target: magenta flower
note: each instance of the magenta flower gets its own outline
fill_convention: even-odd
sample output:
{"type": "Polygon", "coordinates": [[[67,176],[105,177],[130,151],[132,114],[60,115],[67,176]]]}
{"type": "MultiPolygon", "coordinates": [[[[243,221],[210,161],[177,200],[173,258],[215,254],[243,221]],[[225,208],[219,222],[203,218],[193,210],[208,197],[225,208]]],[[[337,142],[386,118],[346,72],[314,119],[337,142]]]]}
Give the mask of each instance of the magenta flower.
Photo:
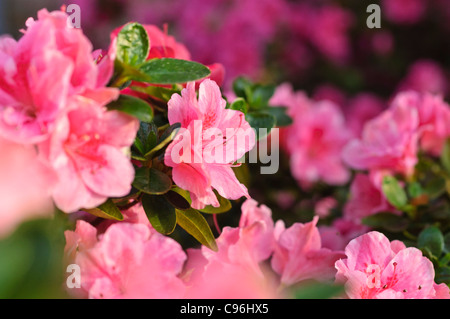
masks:
{"type": "Polygon", "coordinates": [[[198,101],[193,82],[187,84],[187,88],[183,89],[180,95],[174,94],[168,104],[168,116],[170,124],[181,123],[181,130],[167,149],[165,155],[165,164],[173,168],[172,173],[174,182],[180,187],[190,192],[193,208],[200,209],[208,205],[219,206],[219,203],[213,191],[214,188],[221,196],[231,199],[237,199],[243,196],[249,197],[247,188],[237,180],[231,166],[255,145],[255,133],[246,120],[243,113],[235,110],[225,109],[226,104],[216,83],[208,79],[200,84],[198,101]]]}
{"type": "Polygon", "coordinates": [[[59,121],[58,126],[47,143],[42,144],[41,148],[58,176],[58,182],[53,193],[54,201],[59,208],[66,212],[74,212],[82,208],[93,208],[104,202],[109,197],[118,197],[127,195],[130,191],[134,176],[134,168],[125,152],[133,142],[140,123],[133,117],[117,111],[108,111],[91,101],[68,113],[67,117],[59,121]]]}
{"type": "Polygon", "coordinates": [[[65,251],[68,261],[79,266],[81,271],[81,288],[70,289],[70,293],[78,297],[114,299],[119,298],[127,299],[142,298],[181,298],[185,291],[185,284],[178,276],[182,270],[186,255],[179,244],[175,241],[152,230],[147,226],[140,224],[132,224],[124,222],[111,225],[104,234],[98,236],[96,228],[83,221],[78,221],[76,231],[65,231],[66,243],[65,251]]]}
{"type": "Polygon", "coordinates": [[[414,247],[406,248],[402,242],[396,241],[390,242],[386,236],[381,233],[373,231],[363,235],[351,241],[345,249],[346,259],[338,260],[335,265],[337,270],[336,281],[345,285],[345,290],[347,297],[353,299],[409,299],[450,298],[449,288],[444,284],[437,285],[434,281],[434,268],[430,260],[423,256],[420,250],[414,247]]]}
{"type": "Polygon", "coordinates": [[[335,271],[333,267],[336,260],[343,257],[343,252],[330,250],[322,247],[320,234],[316,225],[318,221],[318,215],[311,222],[304,224],[296,223],[289,228],[283,230],[282,224],[277,223],[276,238],[277,242],[271,262],[273,270],[281,276],[281,282],[286,285],[291,285],[307,279],[326,280],[334,277],[335,271]]]}

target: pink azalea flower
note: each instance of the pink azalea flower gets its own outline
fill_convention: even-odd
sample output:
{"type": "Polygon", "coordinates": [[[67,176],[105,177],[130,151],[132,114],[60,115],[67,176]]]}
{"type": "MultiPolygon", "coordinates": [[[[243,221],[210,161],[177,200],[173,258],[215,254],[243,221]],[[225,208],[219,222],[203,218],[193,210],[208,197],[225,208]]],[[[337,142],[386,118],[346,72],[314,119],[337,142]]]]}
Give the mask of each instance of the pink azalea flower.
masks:
{"type": "Polygon", "coordinates": [[[98,236],[96,228],[83,221],[78,221],[76,231],[65,231],[66,245],[65,252],[69,262],[77,264],[81,271],[81,288],[72,288],[69,292],[78,297],[114,299],[157,298],[181,298],[185,292],[185,285],[179,277],[186,259],[186,255],[179,244],[172,239],[162,235],[141,224],[132,224],[124,222],[111,225],[104,234],[98,236]]]}
{"type": "Polygon", "coordinates": [[[290,162],[292,174],[303,187],[307,187],[312,184],[320,180],[332,185],[341,185],[347,182],[350,176],[348,169],[341,160],[341,153],[350,136],[345,126],[344,118],[338,107],[333,103],[326,101],[319,101],[314,104],[303,116],[295,117],[291,128],[290,128],[286,138],[286,143],[291,155],[290,162]]]}
{"type": "Polygon", "coordinates": [[[442,67],[432,60],[423,59],[417,61],[408,68],[408,73],[399,86],[398,92],[403,91],[414,90],[422,93],[443,94],[447,93],[448,81],[442,67]]]}
{"type": "Polygon", "coordinates": [[[348,102],[348,106],[345,113],[346,118],[346,122],[348,126],[354,137],[360,137],[362,133],[365,123],[379,115],[385,108],[384,103],[380,98],[372,94],[368,93],[360,93],[353,98],[348,102]]]}
{"type": "Polygon", "coordinates": [[[392,211],[393,207],[388,203],[379,186],[375,184],[369,176],[361,173],[358,173],[354,178],[350,186],[350,197],[344,207],[344,216],[351,220],[359,221],[363,218],[380,212],[392,211]]]}
{"type": "Polygon", "coordinates": [[[331,212],[338,204],[338,203],[336,199],[332,197],[324,197],[326,198],[322,198],[316,202],[314,210],[316,215],[320,218],[324,218],[328,217],[331,213],[331,212]]]}
{"type": "Polygon", "coordinates": [[[449,288],[444,284],[436,285],[434,281],[434,268],[430,260],[423,256],[420,250],[414,247],[406,248],[404,244],[398,241],[390,242],[386,236],[381,233],[373,231],[363,235],[353,240],[346,246],[345,253],[348,258],[338,260],[335,265],[337,270],[336,281],[345,285],[346,296],[352,299],[408,299],[450,298],[449,288]]]}
{"type": "Polygon", "coordinates": [[[23,145],[17,144],[0,138],[0,149],[3,153],[0,157],[0,193],[2,202],[0,212],[0,237],[9,235],[22,221],[34,218],[43,217],[47,217],[52,214],[54,209],[51,197],[51,192],[54,186],[56,179],[52,171],[41,158],[39,158],[33,146],[23,145]]]}
{"type": "Polygon", "coordinates": [[[335,271],[333,267],[336,260],[343,257],[343,253],[339,251],[332,251],[326,248],[322,248],[320,235],[316,225],[318,221],[318,215],[311,222],[304,224],[296,223],[289,228],[284,230],[282,225],[278,223],[277,230],[277,242],[271,262],[273,270],[281,276],[281,282],[286,285],[291,285],[307,279],[326,280],[334,277],[335,271]]]}
{"type": "Polygon", "coordinates": [[[421,93],[413,91],[409,91],[405,92],[402,92],[395,96],[392,103],[394,107],[401,108],[409,108],[417,110],[419,119],[420,139],[420,147],[424,150],[434,155],[439,156],[443,146],[447,138],[450,137],[450,106],[444,101],[440,95],[434,95],[430,93],[421,93]]]}
{"type": "Polygon", "coordinates": [[[70,27],[67,23],[68,15],[61,11],[48,12],[44,9],[38,12],[38,20],[28,19],[26,24],[27,28],[24,32],[24,36],[17,42],[9,38],[1,38],[0,43],[0,54],[1,58],[0,69],[0,134],[6,138],[21,143],[32,144],[41,142],[47,139],[54,129],[60,118],[77,103],[76,99],[85,97],[95,99],[100,103],[117,97],[117,90],[104,87],[111,76],[113,67],[112,58],[107,59],[97,66],[92,55],[92,45],[80,29],[70,27]]]}
{"type": "Polygon", "coordinates": [[[188,249],[188,260],[185,271],[187,275],[189,289],[187,297],[192,298],[277,298],[274,278],[267,275],[265,267],[261,263],[269,258],[273,252],[275,241],[274,233],[275,231],[270,209],[264,205],[258,206],[257,202],[252,199],[248,199],[243,203],[241,219],[237,228],[225,227],[217,240],[218,251],[214,252],[205,247],[198,249],[188,249]]]}
{"type": "Polygon", "coordinates": [[[343,251],[349,242],[351,240],[369,231],[369,227],[365,226],[360,223],[344,217],[345,218],[339,218],[333,221],[333,223],[329,226],[318,226],[319,232],[321,237],[322,247],[330,249],[334,251],[343,251]]]}
{"type": "Polygon", "coordinates": [[[48,142],[41,145],[42,149],[58,176],[58,182],[53,193],[54,201],[59,208],[66,212],[74,212],[82,208],[93,208],[104,202],[109,197],[118,197],[127,195],[131,188],[131,184],[134,178],[134,168],[125,152],[133,142],[140,123],[134,118],[124,113],[113,111],[108,112],[93,101],[85,100],[78,108],[68,113],[67,117],[61,120],[48,142]]]}
{"type": "Polygon", "coordinates": [[[361,138],[351,140],[345,147],[343,151],[343,159],[349,166],[356,169],[381,170],[389,170],[407,175],[411,174],[417,161],[417,156],[419,132],[418,133],[419,118],[417,110],[413,109],[406,105],[398,105],[394,104],[388,109],[375,118],[367,122],[363,130],[361,138]]]}
{"type": "Polygon", "coordinates": [[[211,80],[207,79],[200,84],[198,101],[197,100],[194,83],[188,83],[187,88],[183,89],[180,95],[174,94],[168,104],[168,116],[170,124],[181,123],[181,131],[167,149],[165,155],[165,164],[173,168],[172,173],[174,182],[180,187],[190,192],[193,208],[200,209],[207,205],[220,206],[213,190],[214,189],[223,197],[231,199],[237,199],[243,196],[249,197],[246,187],[238,181],[232,169],[232,165],[255,145],[255,134],[246,120],[243,113],[235,110],[225,109],[226,104],[216,83],[211,80]]]}
{"type": "Polygon", "coordinates": [[[427,1],[421,0],[383,0],[381,6],[383,9],[387,18],[391,21],[400,24],[413,24],[419,22],[423,17],[427,9],[427,1]]]}

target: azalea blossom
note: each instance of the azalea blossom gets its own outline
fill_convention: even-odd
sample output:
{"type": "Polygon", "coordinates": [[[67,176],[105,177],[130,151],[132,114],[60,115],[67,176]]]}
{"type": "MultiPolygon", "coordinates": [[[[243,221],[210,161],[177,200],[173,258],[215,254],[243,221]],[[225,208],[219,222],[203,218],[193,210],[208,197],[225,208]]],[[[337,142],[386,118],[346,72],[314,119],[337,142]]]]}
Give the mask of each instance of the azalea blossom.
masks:
{"type": "Polygon", "coordinates": [[[350,141],[345,147],[342,154],[345,162],[351,167],[355,169],[372,170],[384,170],[402,174],[409,176],[413,171],[418,160],[417,157],[419,133],[418,129],[419,123],[419,115],[417,110],[403,103],[404,104],[392,104],[390,108],[365,124],[361,138],[357,138],[350,141]]]}
{"type": "Polygon", "coordinates": [[[204,246],[199,249],[188,249],[188,259],[185,270],[188,288],[187,298],[278,298],[275,278],[268,273],[268,265],[261,264],[273,254],[275,242],[275,232],[271,209],[264,205],[259,205],[254,199],[247,199],[241,207],[242,213],[238,227],[225,227],[217,240],[218,251],[214,252],[204,246]]]}
{"type": "Polygon", "coordinates": [[[307,279],[325,280],[333,278],[335,273],[333,267],[336,260],[343,257],[343,252],[339,251],[334,251],[322,247],[320,233],[316,226],[319,218],[316,215],[311,222],[305,224],[297,223],[286,229],[282,223],[277,223],[276,238],[276,244],[274,253],[271,262],[273,270],[281,276],[281,282],[286,285],[291,285],[307,279]]]}
{"type": "Polygon", "coordinates": [[[65,251],[68,262],[76,264],[80,267],[81,287],[70,289],[70,293],[77,297],[102,299],[181,298],[185,292],[185,285],[179,277],[186,259],[186,255],[179,244],[172,239],[160,234],[143,224],[132,224],[124,222],[111,225],[104,234],[98,235],[95,227],[83,221],[77,221],[76,231],[65,231],[66,243],[65,251]]]}
{"type": "Polygon", "coordinates": [[[348,298],[355,299],[411,299],[450,298],[449,288],[444,284],[437,285],[434,281],[434,268],[430,260],[423,256],[419,249],[412,247],[407,248],[401,241],[390,241],[383,233],[372,231],[353,240],[346,246],[345,253],[347,258],[338,260],[335,265],[337,270],[336,281],[345,285],[345,291],[348,298]]]}
{"type": "Polygon", "coordinates": [[[60,209],[66,212],[74,212],[82,208],[92,208],[101,204],[109,197],[118,197],[127,195],[131,189],[131,184],[134,178],[134,169],[126,153],[133,142],[140,123],[134,117],[118,111],[109,111],[92,101],[68,113],[67,117],[59,121],[58,126],[49,140],[41,145],[42,150],[58,177],[58,181],[53,192],[53,197],[56,204],[60,209]]]}
{"type": "Polygon", "coordinates": [[[175,183],[180,187],[190,192],[193,208],[200,209],[207,205],[220,206],[217,198],[213,191],[214,188],[221,196],[231,199],[237,199],[243,196],[249,197],[247,188],[238,181],[231,166],[255,145],[255,133],[245,119],[245,115],[239,111],[225,109],[226,104],[216,83],[211,80],[207,79],[200,84],[198,101],[197,99],[194,82],[188,83],[187,87],[181,91],[181,95],[174,94],[168,104],[168,118],[170,124],[181,123],[181,130],[166,150],[164,162],[167,166],[172,167],[172,176],[175,183]]]}

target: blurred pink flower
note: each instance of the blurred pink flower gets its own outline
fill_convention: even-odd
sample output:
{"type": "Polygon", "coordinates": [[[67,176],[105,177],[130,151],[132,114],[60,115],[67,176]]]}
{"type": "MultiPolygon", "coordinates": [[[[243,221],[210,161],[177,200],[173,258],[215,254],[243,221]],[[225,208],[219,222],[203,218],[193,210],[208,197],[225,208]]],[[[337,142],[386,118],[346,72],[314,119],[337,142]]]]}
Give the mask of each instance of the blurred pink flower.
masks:
{"type": "Polygon", "coordinates": [[[318,215],[310,222],[305,224],[295,223],[289,228],[285,230],[283,224],[277,222],[276,238],[277,242],[271,262],[273,270],[281,276],[281,282],[287,285],[291,285],[307,279],[326,280],[334,277],[335,271],[333,267],[336,260],[343,257],[343,252],[330,250],[322,247],[320,234],[316,225],[318,221],[318,215]]]}
{"type": "Polygon", "coordinates": [[[315,205],[315,214],[320,218],[324,218],[328,217],[331,213],[331,210],[335,208],[338,204],[338,202],[335,198],[331,197],[324,197],[317,201],[315,205]]]}
{"type": "Polygon", "coordinates": [[[247,188],[238,181],[232,169],[232,165],[255,145],[255,134],[246,120],[243,113],[235,110],[225,109],[226,103],[217,84],[211,80],[207,79],[200,84],[198,101],[193,81],[187,84],[187,88],[183,89],[180,95],[174,94],[168,104],[168,118],[170,124],[181,123],[182,130],[168,147],[165,154],[165,164],[173,168],[172,173],[174,182],[180,187],[190,192],[193,208],[200,209],[207,205],[220,206],[213,189],[216,189],[221,196],[231,199],[237,199],[243,196],[249,197],[247,188]],[[213,149],[218,151],[213,155],[213,149]]]}
{"type": "Polygon", "coordinates": [[[448,83],[446,75],[441,67],[434,61],[425,59],[417,61],[409,67],[408,73],[403,81],[399,85],[398,91],[403,91],[412,90],[424,93],[440,94],[444,95],[447,93],[448,83]]]}
{"type": "Polygon", "coordinates": [[[327,226],[323,225],[318,227],[321,238],[322,246],[324,248],[330,249],[334,251],[343,251],[349,242],[351,240],[369,231],[369,227],[365,226],[360,223],[344,217],[335,219],[331,225],[327,226]]]}
{"type": "Polygon", "coordinates": [[[303,187],[307,187],[312,184],[320,180],[332,185],[341,185],[347,182],[350,176],[348,169],[341,160],[341,153],[350,136],[345,126],[344,118],[338,107],[333,103],[326,101],[320,101],[313,104],[308,111],[301,116],[296,116],[292,125],[289,129],[286,135],[286,144],[291,155],[290,162],[292,174],[303,187]]]}
{"type": "Polygon", "coordinates": [[[381,4],[382,11],[385,16],[389,20],[395,23],[402,24],[414,24],[420,21],[424,15],[427,9],[427,0],[383,0],[381,4]]]}
{"type": "Polygon", "coordinates": [[[374,184],[369,176],[358,172],[354,178],[350,186],[350,197],[344,207],[344,217],[354,221],[360,223],[361,219],[376,213],[383,212],[392,211],[392,206],[387,201],[378,185],[374,184]]]}
{"type": "Polygon", "coordinates": [[[58,126],[49,141],[40,146],[58,176],[58,182],[53,193],[53,197],[57,206],[65,212],[74,212],[82,208],[93,208],[104,202],[109,197],[118,197],[127,195],[131,188],[131,184],[134,178],[134,169],[128,157],[125,153],[133,142],[139,126],[137,119],[126,114],[116,111],[107,111],[93,100],[84,100],[84,104],[79,104],[77,108],[68,113],[67,117],[59,121],[58,126]]]}
{"type": "Polygon", "coordinates": [[[352,133],[354,137],[360,137],[366,122],[374,118],[380,114],[385,108],[384,103],[380,98],[373,94],[369,93],[360,93],[348,101],[348,105],[345,109],[346,122],[348,127],[352,133]]]}
{"type": "Polygon", "coordinates": [[[426,92],[422,93],[411,91],[397,93],[392,102],[392,106],[399,108],[409,108],[415,110],[417,110],[419,119],[420,141],[420,147],[424,150],[436,156],[439,156],[446,139],[450,137],[450,106],[443,100],[442,96],[433,94],[426,92]]]}
{"type": "Polygon", "coordinates": [[[409,175],[413,172],[417,160],[418,142],[419,135],[418,131],[419,119],[417,110],[403,104],[392,104],[390,108],[365,124],[361,138],[351,140],[345,147],[343,151],[343,159],[349,166],[355,169],[378,170],[390,170],[394,172],[409,175]]]}
{"type": "Polygon", "coordinates": [[[106,299],[165,298],[182,298],[186,288],[184,283],[179,277],[186,259],[186,255],[179,244],[171,238],[162,235],[141,224],[132,224],[124,222],[111,225],[104,234],[98,236],[95,227],[83,221],[77,221],[76,231],[65,231],[66,243],[65,252],[68,262],[76,264],[81,268],[81,288],[73,288],[68,292],[78,297],[97,299],[102,298],[106,299]]]}
{"type": "Polygon", "coordinates": [[[17,144],[0,138],[0,149],[2,153],[0,157],[0,191],[2,204],[0,211],[0,237],[9,235],[19,223],[32,218],[45,217],[52,215],[54,209],[51,194],[53,188],[56,181],[54,173],[42,159],[38,157],[35,148],[32,146],[17,144]]]}
{"type": "Polygon", "coordinates": [[[188,260],[185,271],[188,276],[188,282],[189,290],[187,294],[187,298],[277,298],[274,278],[267,274],[267,269],[261,263],[269,258],[273,252],[275,242],[274,227],[271,210],[264,205],[258,206],[257,202],[252,199],[248,199],[243,203],[241,219],[237,228],[225,227],[217,240],[218,251],[214,252],[203,246],[199,249],[188,249],[188,260]]]}
{"type": "Polygon", "coordinates": [[[449,288],[444,284],[436,285],[434,281],[434,268],[430,260],[423,256],[421,251],[415,247],[406,248],[402,242],[396,241],[390,242],[386,236],[378,232],[370,232],[351,241],[344,250],[347,258],[336,261],[336,281],[345,285],[346,295],[351,299],[409,299],[450,298],[449,288]]]}

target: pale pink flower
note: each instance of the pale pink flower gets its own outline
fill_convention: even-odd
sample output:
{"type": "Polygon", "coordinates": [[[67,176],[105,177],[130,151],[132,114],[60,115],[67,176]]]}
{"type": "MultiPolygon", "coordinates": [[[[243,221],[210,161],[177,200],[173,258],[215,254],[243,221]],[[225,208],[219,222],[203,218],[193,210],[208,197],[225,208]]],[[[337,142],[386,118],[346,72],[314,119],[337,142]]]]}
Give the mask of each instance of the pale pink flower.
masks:
{"type": "Polygon", "coordinates": [[[447,138],[450,137],[450,106],[443,100],[442,96],[429,93],[421,93],[413,91],[409,91],[405,92],[402,92],[395,96],[392,103],[393,106],[399,108],[410,108],[418,111],[420,135],[420,147],[424,150],[434,155],[439,156],[443,146],[447,138]]]}
{"type": "Polygon", "coordinates": [[[249,197],[246,187],[238,181],[232,169],[232,165],[255,145],[255,134],[253,130],[245,119],[245,115],[239,111],[225,109],[226,104],[216,83],[211,80],[207,79],[200,84],[198,101],[196,95],[194,82],[188,83],[187,88],[183,89],[180,95],[174,94],[168,104],[168,118],[170,124],[181,123],[181,130],[167,149],[165,155],[165,164],[173,168],[172,173],[174,182],[180,187],[190,192],[193,208],[200,209],[208,205],[219,206],[219,203],[213,191],[214,188],[221,196],[231,199],[237,199],[243,196],[249,197]]]}
{"type": "Polygon", "coordinates": [[[41,217],[47,217],[51,215],[54,209],[51,194],[53,188],[56,181],[53,171],[38,156],[34,147],[32,146],[17,144],[0,138],[0,149],[2,153],[0,157],[0,188],[1,200],[0,217],[1,221],[0,226],[0,237],[8,235],[22,222],[29,219],[41,217]]]}
{"type": "Polygon", "coordinates": [[[114,111],[107,111],[92,100],[88,103],[86,98],[80,106],[67,114],[67,117],[59,121],[58,126],[48,141],[40,146],[58,176],[58,182],[53,193],[53,197],[56,204],[60,209],[66,212],[74,212],[82,208],[93,208],[104,202],[109,197],[118,197],[127,195],[131,189],[131,184],[134,178],[134,168],[125,152],[133,142],[139,126],[138,120],[122,112],[114,111]]]}
{"type": "Polygon", "coordinates": [[[410,299],[449,298],[448,288],[434,284],[434,268],[430,260],[423,256],[419,249],[412,247],[406,248],[402,242],[396,241],[391,242],[384,234],[374,231],[363,235],[353,240],[346,246],[345,253],[348,258],[338,260],[335,265],[337,270],[336,281],[345,285],[346,296],[351,299],[410,299]]]}
{"type": "Polygon", "coordinates": [[[367,122],[363,129],[362,135],[360,139],[353,139],[346,145],[343,151],[343,159],[349,166],[356,169],[375,170],[390,170],[394,172],[409,175],[413,172],[417,160],[418,142],[419,134],[418,130],[419,118],[417,110],[406,105],[394,105],[375,118],[367,122]]]}
{"type": "Polygon", "coordinates": [[[320,234],[316,225],[318,221],[318,215],[310,222],[305,224],[295,223],[289,228],[283,230],[282,224],[277,223],[276,239],[277,241],[271,263],[273,270],[281,276],[281,282],[286,285],[291,285],[307,279],[323,280],[327,280],[334,277],[335,273],[333,266],[336,260],[343,257],[343,252],[330,250],[322,247],[320,234]]]}
{"type": "Polygon", "coordinates": [[[83,221],[78,221],[76,231],[65,231],[66,245],[65,251],[68,261],[78,265],[81,271],[81,288],[73,288],[68,291],[76,297],[113,299],[158,298],[182,298],[185,292],[185,285],[179,277],[186,259],[186,255],[179,244],[174,240],[151,230],[148,226],[140,224],[132,224],[124,222],[111,225],[104,234],[98,236],[96,228],[83,221]]]}
{"type": "Polygon", "coordinates": [[[38,12],[38,21],[31,18],[26,21],[27,29],[23,31],[24,35],[17,42],[7,37],[0,40],[0,54],[1,58],[0,67],[0,134],[6,138],[20,143],[33,144],[46,140],[55,128],[56,124],[66,112],[77,105],[78,99],[82,98],[94,99],[100,104],[116,98],[118,93],[117,89],[104,87],[112,74],[113,66],[113,56],[96,65],[92,53],[92,45],[80,29],[70,27],[67,22],[68,15],[61,11],[48,12],[44,9],[38,12]]]}

